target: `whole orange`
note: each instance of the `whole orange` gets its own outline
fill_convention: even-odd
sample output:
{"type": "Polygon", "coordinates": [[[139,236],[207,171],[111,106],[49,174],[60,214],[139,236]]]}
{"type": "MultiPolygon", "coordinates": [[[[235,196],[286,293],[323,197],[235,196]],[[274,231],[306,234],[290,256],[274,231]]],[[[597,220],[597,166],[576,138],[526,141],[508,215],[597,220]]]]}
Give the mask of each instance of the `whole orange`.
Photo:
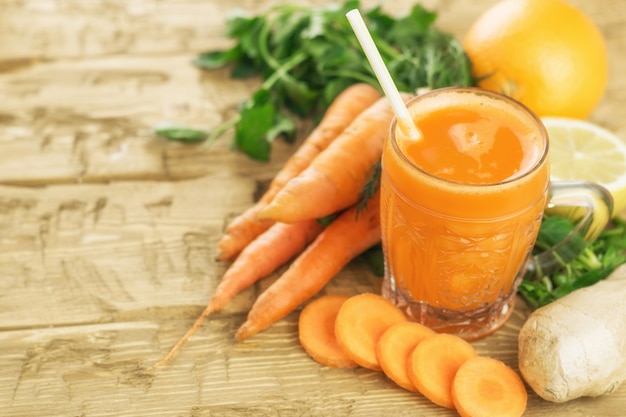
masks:
{"type": "Polygon", "coordinates": [[[472,73],[480,87],[500,92],[512,97],[523,103],[540,116],[555,116],[585,118],[595,109],[605,92],[608,78],[608,61],[606,47],[603,36],[593,21],[579,10],[562,0],[504,0],[497,3],[481,15],[472,25],[463,39],[463,46],[472,64],[472,73]]]}

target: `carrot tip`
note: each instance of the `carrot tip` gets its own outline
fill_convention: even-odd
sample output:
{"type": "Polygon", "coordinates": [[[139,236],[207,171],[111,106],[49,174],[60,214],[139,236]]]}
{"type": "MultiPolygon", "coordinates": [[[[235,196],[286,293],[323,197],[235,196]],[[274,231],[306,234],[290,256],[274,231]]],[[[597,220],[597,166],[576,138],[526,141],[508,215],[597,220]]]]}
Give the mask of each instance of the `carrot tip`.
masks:
{"type": "Polygon", "coordinates": [[[242,242],[238,242],[238,240],[230,234],[226,233],[228,234],[223,235],[218,244],[218,253],[215,259],[219,261],[224,261],[231,260],[237,256],[241,252],[242,248],[242,242]]]}
{"type": "Polygon", "coordinates": [[[257,219],[264,220],[270,219],[272,220],[276,220],[275,217],[278,213],[276,206],[270,203],[270,204],[266,206],[257,213],[257,219]]]}
{"type": "Polygon", "coordinates": [[[228,250],[229,242],[233,239],[228,235],[224,235],[220,240],[218,243],[218,252],[216,258],[216,259],[221,261],[229,259],[230,255],[228,250]]]}
{"type": "Polygon", "coordinates": [[[250,321],[246,321],[237,331],[235,335],[236,340],[238,341],[242,341],[250,337],[258,332],[258,331],[254,329],[252,324],[250,321]]]}

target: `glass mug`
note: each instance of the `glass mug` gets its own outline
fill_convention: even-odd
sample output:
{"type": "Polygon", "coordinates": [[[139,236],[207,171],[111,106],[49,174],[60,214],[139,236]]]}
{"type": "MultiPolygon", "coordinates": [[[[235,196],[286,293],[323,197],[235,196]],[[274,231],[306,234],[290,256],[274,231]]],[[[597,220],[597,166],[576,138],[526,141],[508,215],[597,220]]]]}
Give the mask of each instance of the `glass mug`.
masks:
{"type": "Polygon", "coordinates": [[[612,208],[612,198],[606,189],[591,182],[550,182],[547,133],[540,120],[522,104],[503,95],[473,87],[461,88],[452,87],[435,90],[411,99],[407,104],[410,114],[422,133],[422,140],[412,140],[404,133],[394,118],[382,154],[381,197],[381,227],[385,269],[382,292],[384,296],[405,310],[411,318],[438,331],[456,334],[468,340],[480,338],[502,326],[513,311],[517,289],[525,274],[545,274],[558,266],[557,258],[561,256],[571,261],[584,248],[572,248],[567,243],[578,241],[574,236],[582,236],[589,242],[596,238],[609,221],[612,208]],[[559,206],[581,211],[583,215],[575,231],[557,246],[537,256],[531,254],[545,209],[559,206]]]}

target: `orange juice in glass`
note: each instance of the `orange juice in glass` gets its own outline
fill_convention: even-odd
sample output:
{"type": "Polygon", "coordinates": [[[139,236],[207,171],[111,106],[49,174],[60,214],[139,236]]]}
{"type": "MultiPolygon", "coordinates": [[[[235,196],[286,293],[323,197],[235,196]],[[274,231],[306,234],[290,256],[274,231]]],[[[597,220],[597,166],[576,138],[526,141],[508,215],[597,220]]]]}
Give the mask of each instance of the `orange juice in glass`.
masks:
{"type": "Polygon", "coordinates": [[[537,117],[517,102],[498,94],[474,88],[451,88],[433,91],[412,99],[408,104],[409,112],[422,134],[422,139],[413,140],[402,134],[394,119],[382,155],[381,200],[381,225],[385,264],[383,295],[405,309],[412,318],[436,330],[458,334],[469,340],[481,337],[500,327],[512,312],[517,288],[522,278],[525,264],[534,245],[548,196],[550,182],[547,133],[537,117]]]}

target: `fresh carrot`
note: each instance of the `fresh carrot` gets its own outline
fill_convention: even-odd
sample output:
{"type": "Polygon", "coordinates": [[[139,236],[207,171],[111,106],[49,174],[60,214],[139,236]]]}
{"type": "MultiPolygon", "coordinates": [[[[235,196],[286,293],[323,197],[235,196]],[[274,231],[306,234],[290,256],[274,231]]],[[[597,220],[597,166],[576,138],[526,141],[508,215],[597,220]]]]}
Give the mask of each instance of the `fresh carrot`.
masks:
{"type": "Polygon", "coordinates": [[[417,392],[417,389],[410,379],[407,371],[409,355],[422,340],[435,334],[433,330],[419,323],[411,321],[404,321],[395,324],[388,328],[381,336],[376,344],[376,356],[384,374],[401,387],[413,392],[417,392]]]}
{"type": "Polygon", "coordinates": [[[526,410],[528,394],[522,379],[513,369],[497,359],[481,356],[477,356],[467,360],[458,368],[452,386],[452,395],[454,406],[461,417],[521,417],[526,410]]]}
{"type": "Polygon", "coordinates": [[[452,334],[438,333],[423,340],[417,345],[409,357],[408,373],[411,380],[419,392],[434,403],[447,408],[454,409],[451,391],[454,378],[459,367],[467,360],[478,355],[475,350],[466,340],[452,334]]]}
{"type": "Polygon", "coordinates": [[[250,310],[246,321],[236,333],[237,340],[243,340],[265,329],[294,310],[302,303],[316,294],[347,264],[359,254],[380,242],[379,202],[381,193],[377,192],[367,203],[361,212],[357,206],[343,212],[329,225],[320,234],[292,263],[286,272],[261,294],[250,310]]]}
{"type": "Polygon", "coordinates": [[[272,225],[274,221],[270,219],[257,219],[258,212],[266,206],[284,186],[287,182],[299,174],[310,165],[311,161],[347,128],[357,116],[378,100],[381,96],[377,89],[366,83],[357,83],[348,87],[339,94],[327,109],[321,121],[289,159],[273,179],[267,190],[255,204],[238,216],[234,218],[226,228],[226,232],[218,244],[218,259],[225,260],[234,258],[249,242],[272,225]]]}
{"type": "MultiPolygon", "coordinates": [[[[301,173],[286,184],[268,205],[257,214],[259,218],[268,218],[278,221],[293,222],[311,218],[321,218],[353,205],[358,199],[359,195],[369,178],[369,171],[380,158],[385,138],[388,132],[390,123],[393,117],[393,111],[388,99],[383,97],[363,112],[301,173]]],[[[409,98],[409,94],[403,94],[405,99],[409,98]]]]}
{"type": "Polygon", "coordinates": [[[276,222],[270,219],[259,219],[255,217],[260,208],[266,205],[260,199],[256,204],[252,206],[233,220],[226,229],[226,233],[221,237],[218,243],[218,251],[217,260],[225,261],[233,259],[240,254],[243,249],[258,236],[271,227],[276,222]]]}
{"type": "Polygon", "coordinates": [[[343,303],[349,297],[340,295],[324,295],[309,303],[301,312],[299,318],[298,333],[300,343],[304,349],[314,360],[323,365],[334,368],[352,368],[358,366],[344,351],[339,345],[335,336],[335,323],[338,311],[343,303]]]}
{"type": "Polygon", "coordinates": [[[268,276],[303,250],[322,230],[321,224],[315,219],[292,224],[276,223],[247,246],[229,268],[222,278],[206,308],[187,332],[170,351],[166,357],[152,367],[155,367],[166,364],[180,348],[195,332],[209,315],[224,308],[233,297],[262,278],[268,276]]]}
{"type": "Polygon", "coordinates": [[[376,345],[381,335],[391,326],[400,322],[408,321],[407,316],[397,307],[384,297],[373,293],[363,293],[352,297],[343,304],[337,316],[335,328],[335,334],[340,346],[358,364],[365,368],[375,370],[382,370],[376,355],[376,345]]]}

